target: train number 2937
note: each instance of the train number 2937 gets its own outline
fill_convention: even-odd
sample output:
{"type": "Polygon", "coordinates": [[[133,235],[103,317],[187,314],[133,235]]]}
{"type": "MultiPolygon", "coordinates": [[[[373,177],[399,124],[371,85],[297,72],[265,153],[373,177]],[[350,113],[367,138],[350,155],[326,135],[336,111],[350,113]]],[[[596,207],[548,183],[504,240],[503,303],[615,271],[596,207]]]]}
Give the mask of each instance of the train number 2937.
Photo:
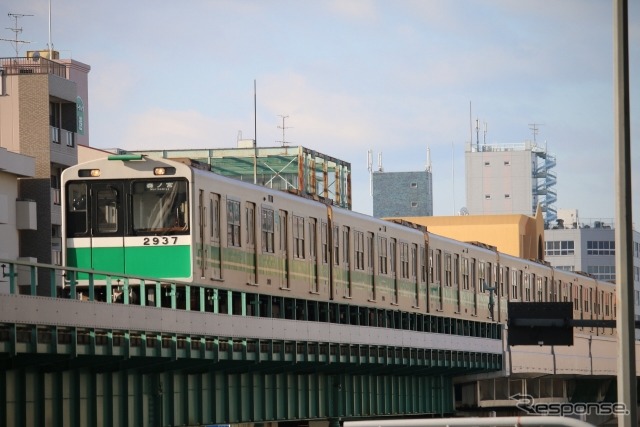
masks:
{"type": "Polygon", "coordinates": [[[173,236],[169,237],[165,236],[163,237],[145,237],[143,241],[143,245],[147,246],[150,245],[163,245],[176,244],[178,239],[178,237],[177,236],[173,236]]]}

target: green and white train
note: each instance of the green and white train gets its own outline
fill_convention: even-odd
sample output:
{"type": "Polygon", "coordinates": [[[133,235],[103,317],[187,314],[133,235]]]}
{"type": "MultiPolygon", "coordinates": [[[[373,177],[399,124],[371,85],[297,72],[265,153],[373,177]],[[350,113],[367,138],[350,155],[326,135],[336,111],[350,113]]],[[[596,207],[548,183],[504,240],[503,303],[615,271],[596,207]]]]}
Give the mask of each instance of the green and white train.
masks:
{"type": "MultiPolygon", "coordinates": [[[[168,282],[173,281],[205,288],[217,288],[315,302],[329,302],[350,306],[473,320],[505,322],[508,301],[573,301],[574,318],[613,319],[615,311],[615,286],[587,276],[553,269],[544,263],[512,257],[487,246],[460,242],[430,233],[423,227],[381,220],[296,195],[220,176],[191,160],[154,159],[138,155],[116,155],[70,167],[63,172],[63,254],[65,266],[168,282]]],[[[78,277],[80,286],[87,275],[78,277]]]]}

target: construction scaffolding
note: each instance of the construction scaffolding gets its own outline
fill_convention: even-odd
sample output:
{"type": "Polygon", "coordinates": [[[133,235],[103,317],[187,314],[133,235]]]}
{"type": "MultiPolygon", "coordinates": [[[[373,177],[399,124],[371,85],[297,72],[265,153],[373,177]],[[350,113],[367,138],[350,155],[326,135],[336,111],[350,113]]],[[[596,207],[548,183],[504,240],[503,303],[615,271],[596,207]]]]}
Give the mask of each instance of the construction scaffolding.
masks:
{"type": "Polygon", "coordinates": [[[133,153],[159,158],[189,158],[210,165],[211,171],[221,175],[271,188],[278,189],[318,200],[322,200],[333,205],[348,209],[352,209],[351,184],[351,167],[349,163],[301,146],[293,147],[254,147],[251,143],[234,148],[134,151],[133,153]]]}

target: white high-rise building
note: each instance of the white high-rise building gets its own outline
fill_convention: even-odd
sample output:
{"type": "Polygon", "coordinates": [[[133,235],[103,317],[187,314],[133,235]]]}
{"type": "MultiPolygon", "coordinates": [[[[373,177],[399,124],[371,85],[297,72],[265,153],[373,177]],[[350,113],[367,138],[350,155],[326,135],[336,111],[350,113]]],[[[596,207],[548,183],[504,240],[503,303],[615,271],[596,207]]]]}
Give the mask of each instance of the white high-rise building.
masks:
{"type": "Polygon", "coordinates": [[[479,144],[467,143],[465,151],[466,179],[466,207],[471,215],[496,214],[515,214],[534,215],[538,204],[542,207],[545,223],[550,223],[556,219],[556,211],[554,205],[556,198],[555,186],[556,176],[552,169],[556,166],[555,157],[548,153],[545,148],[539,146],[534,142],[528,141],[520,144],[479,144]]]}

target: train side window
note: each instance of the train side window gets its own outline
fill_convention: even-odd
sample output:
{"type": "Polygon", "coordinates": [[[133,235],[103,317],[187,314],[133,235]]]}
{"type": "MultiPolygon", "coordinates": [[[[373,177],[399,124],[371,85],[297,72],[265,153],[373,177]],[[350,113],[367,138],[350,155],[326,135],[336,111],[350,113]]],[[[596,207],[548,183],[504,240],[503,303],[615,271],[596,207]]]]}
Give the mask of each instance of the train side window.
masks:
{"type": "Polygon", "coordinates": [[[339,227],[334,225],[332,233],[333,258],[334,265],[339,265],[340,258],[339,257],[339,247],[340,249],[339,240],[339,227]]]}
{"type": "Polygon", "coordinates": [[[462,286],[463,290],[469,290],[470,288],[469,279],[470,275],[469,268],[469,259],[465,257],[463,257],[462,262],[462,286]]]}
{"type": "Polygon", "coordinates": [[[327,264],[328,262],[329,251],[328,240],[328,224],[325,222],[321,222],[321,242],[322,260],[323,264],[327,264]]]}
{"type": "Polygon", "coordinates": [[[444,273],[445,271],[444,280],[444,284],[446,287],[450,287],[453,285],[452,280],[452,261],[451,254],[445,252],[444,257],[444,273]]]}
{"type": "Polygon", "coordinates": [[[262,208],[262,251],[268,253],[275,253],[274,242],[274,210],[266,208],[262,208]]]}
{"type": "Polygon", "coordinates": [[[292,230],[293,234],[293,257],[302,259],[305,258],[305,243],[304,218],[299,216],[294,215],[293,218],[292,230]]]}
{"type": "Polygon", "coordinates": [[[70,183],[67,187],[68,208],[66,220],[67,224],[67,237],[72,237],[76,235],[81,235],[87,233],[87,185],[84,183],[70,183]]]}
{"type": "Polygon", "coordinates": [[[518,300],[518,289],[519,285],[518,280],[518,271],[514,269],[512,271],[511,296],[512,300],[518,300]]]}
{"type": "Polygon", "coordinates": [[[252,247],[255,243],[255,204],[251,203],[247,203],[245,208],[246,226],[246,243],[252,247]]]}
{"type": "Polygon", "coordinates": [[[355,231],[354,237],[355,255],[355,269],[360,270],[365,270],[365,260],[364,233],[360,231],[355,231]]]}
{"type": "Polygon", "coordinates": [[[388,259],[387,252],[388,254],[387,245],[387,238],[379,236],[378,239],[378,246],[379,256],[378,254],[379,262],[379,274],[388,274],[388,259]]]}
{"type": "Polygon", "coordinates": [[[219,196],[212,193],[212,198],[210,201],[211,228],[210,229],[210,237],[219,239],[220,235],[220,215],[219,196]]]}
{"type": "Polygon", "coordinates": [[[396,239],[392,238],[389,245],[390,270],[391,275],[395,275],[396,269],[396,239]]]}
{"type": "Polygon", "coordinates": [[[317,252],[317,218],[309,218],[308,224],[309,226],[309,254],[311,260],[316,260],[317,252]]]}
{"type": "Polygon", "coordinates": [[[424,246],[420,246],[420,267],[421,281],[422,283],[426,283],[427,277],[426,254],[426,249],[424,246]]]}
{"type": "Polygon", "coordinates": [[[348,269],[350,258],[350,228],[346,226],[343,229],[343,258],[344,264],[348,269]]]}
{"type": "Polygon", "coordinates": [[[228,200],[227,203],[227,246],[241,247],[240,234],[240,201],[228,200]]]}
{"type": "Polygon", "coordinates": [[[409,277],[409,250],[408,243],[400,242],[400,253],[401,273],[401,277],[405,279],[409,277]]]}

